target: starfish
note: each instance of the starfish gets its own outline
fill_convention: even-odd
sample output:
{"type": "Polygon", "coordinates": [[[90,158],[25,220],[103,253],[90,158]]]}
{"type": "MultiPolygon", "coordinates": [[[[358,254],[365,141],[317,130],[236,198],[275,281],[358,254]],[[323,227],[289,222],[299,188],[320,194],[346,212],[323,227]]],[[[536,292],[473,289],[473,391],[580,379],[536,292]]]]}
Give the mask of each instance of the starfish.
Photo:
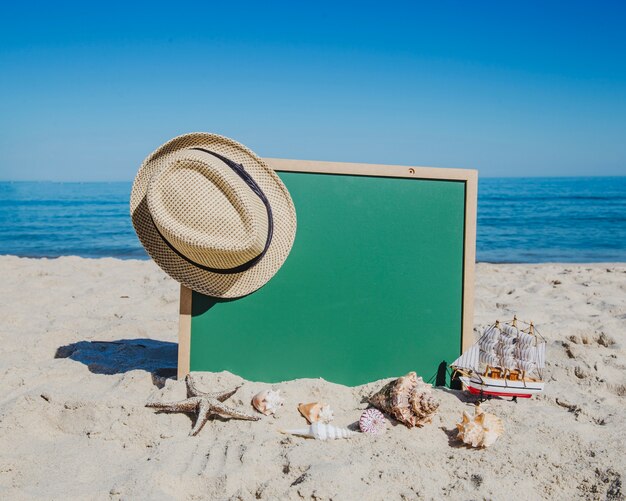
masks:
{"type": "Polygon", "coordinates": [[[236,387],[234,390],[208,393],[202,392],[197,389],[192,379],[191,374],[188,374],[185,379],[187,387],[187,399],[177,402],[148,402],[145,407],[155,408],[167,412],[174,412],[197,413],[197,418],[189,436],[195,436],[200,431],[211,415],[221,415],[244,420],[256,421],[260,419],[259,417],[242,412],[222,404],[227,399],[233,395],[240,387],[236,387]]]}

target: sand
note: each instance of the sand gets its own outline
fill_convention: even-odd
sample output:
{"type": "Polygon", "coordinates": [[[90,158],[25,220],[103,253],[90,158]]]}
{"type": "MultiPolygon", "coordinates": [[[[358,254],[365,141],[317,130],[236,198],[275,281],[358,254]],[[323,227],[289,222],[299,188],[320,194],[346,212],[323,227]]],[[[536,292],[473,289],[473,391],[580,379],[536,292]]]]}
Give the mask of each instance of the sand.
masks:
{"type": "MultiPolygon", "coordinates": [[[[482,406],[503,418],[507,432],[489,449],[475,450],[458,444],[455,426],[463,410],[472,410],[472,399],[461,392],[442,389],[433,390],[441,405],[432,423],[419,430],[395,425],[384,436],[322,442],[281,435],[277,429],[304,425],[295,408],[298,402],[322,399],[333,405],[336,425],[353,424],[366,406],[362,399],[383,385],[383,380],[353,389],[314,378],[271,385],[282,392],[286,403],[276,416],[253,422],[214,419],[195,437],[188,436],[193,421],[188,415],[158,413],[143,406],[150,400],[183,398],[185,384],[170,377],[176,364],[178,286],[150,261],[91,260],[73,257],[34,260],[0,256],[0,382],[0,499],[361,499],[624,499],[626,470],[626,264],[585,265],[477,265],[475,323],[476,332],[495,319],[518,316],[534,320],[548,341],[547,388],[541,397],[515,402],[492,400],[482,406]]],[[[244,381],[230,373],[203,373],[197,376],[198,386],[209,391],[243,384],[229,403],[247,411],[252,394],[269,385],[244,381]]]]}

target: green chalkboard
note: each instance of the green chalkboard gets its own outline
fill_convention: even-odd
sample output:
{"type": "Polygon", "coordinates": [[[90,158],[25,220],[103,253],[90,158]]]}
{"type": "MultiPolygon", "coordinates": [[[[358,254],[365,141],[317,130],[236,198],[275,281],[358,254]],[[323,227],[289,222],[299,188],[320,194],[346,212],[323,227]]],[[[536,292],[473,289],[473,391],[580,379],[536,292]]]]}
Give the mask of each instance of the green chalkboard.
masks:
{"type": "Polygon", "coordinates": [[[461,180],[446,180],[292,172],[279,172],[291,194],[297,211],[298,227],[293,249],[284,265],[268,284],[250,296],[230,301],[219,301],[193,292],[191,312],[190,371],[230,371],[250,380],[272,382],[304,377],[318,378],[349,385],[355,385],[416,370],[426,380],[434,381],[437,374],[442,375],[442,362],[449,363],[460,354],[462,341],[466,183],[461,180]]]}

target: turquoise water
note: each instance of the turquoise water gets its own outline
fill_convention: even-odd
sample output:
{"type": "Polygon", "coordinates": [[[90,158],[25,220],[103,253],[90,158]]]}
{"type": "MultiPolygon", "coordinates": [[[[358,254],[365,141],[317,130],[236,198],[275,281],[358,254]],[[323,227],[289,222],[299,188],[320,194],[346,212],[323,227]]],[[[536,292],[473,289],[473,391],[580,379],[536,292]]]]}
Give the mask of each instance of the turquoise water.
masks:
{"type": "MultiPolygon", "coordinates": [[[[479,194],[477,246],[477,261],[495,262],[626,262],[626,177],[591,177],[587,178],[487,178],[479,181],[479,194]]],[[[76,255],[88,257],[148,258],[131,227],[128,205],[131,183],[94,183],[0,182],[0,253],[34,257],[54,257],[62,255],[76,255]]]]}

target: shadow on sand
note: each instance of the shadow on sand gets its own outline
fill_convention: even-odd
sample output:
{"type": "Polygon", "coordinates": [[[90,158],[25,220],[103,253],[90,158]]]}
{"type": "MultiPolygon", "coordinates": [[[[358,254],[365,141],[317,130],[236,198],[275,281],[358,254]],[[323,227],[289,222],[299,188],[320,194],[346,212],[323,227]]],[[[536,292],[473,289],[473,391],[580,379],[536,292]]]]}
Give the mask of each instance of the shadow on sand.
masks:
{"type": "Polygon", "coordinates": [[[438,387],[437,389],[442,391],[446,393],[454,395],[457,399],[464,403],[476,404],[481,402],[487,400],[487,398],[482,398],[478,395],[474,395],[466,391],[459,390],[442,387],[438,387]]]}
{"type": "Polygon", "coordinates": [[[154,383],[159,386],[163,384],[165,379],[176,376],[177,370],[177,351],[178,347],[176,343],[160,341],[149,339],[124,339],[115,341],[82,341],[59,347],[56,351],[55,358],[67,358],[85,364],[92,373],[99,374],[117,374],[135,370],[142,370],[151,373],[154,383]]]}

